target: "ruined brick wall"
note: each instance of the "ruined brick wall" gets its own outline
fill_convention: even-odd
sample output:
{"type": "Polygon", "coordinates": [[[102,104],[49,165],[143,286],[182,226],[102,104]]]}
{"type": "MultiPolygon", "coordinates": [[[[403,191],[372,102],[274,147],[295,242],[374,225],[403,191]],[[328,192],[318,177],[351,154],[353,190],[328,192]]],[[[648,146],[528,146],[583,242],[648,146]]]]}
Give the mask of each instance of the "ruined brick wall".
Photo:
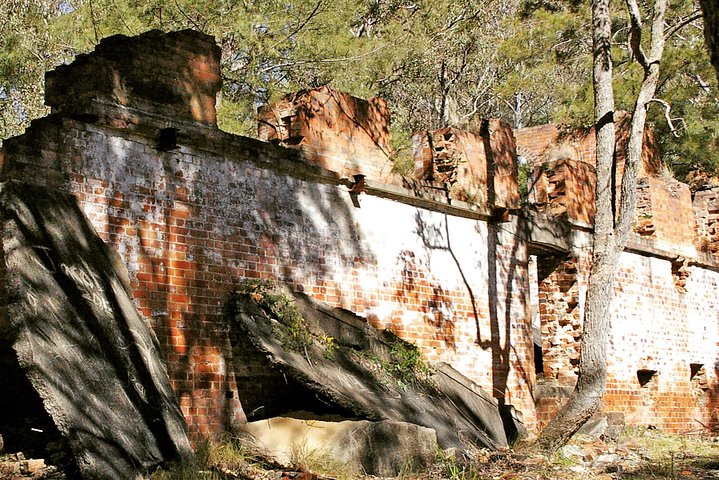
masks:
{"type": "Polygon", "coordinates": [[[531,341],[526,312],[525,247],[509,223],[496,228],[483,221],[459,217],[363,194],[360,209],[353,206],[346,187],[332,184],[330,177],[306,180],[306,167],[286,150],[250,140],[218,134],[215,139],[205,135],[203,150],[189,145],[204,140],[179,136],[179,150],[164,153],[155,149],[154,139],[137,137],[124,131],[63,119],[38,122],[25,136],[9,142],[4,176],[64,189],[74,193],[99,234],[122,254],[128,266],[138,308],[151,321],[166,350],[170,374],[189,423],[202,432],[220,430],[229,413],[238,408],[230,363],[231,351],[221,313],[224,296],[243,278],[273,277],[320,300],[352,310],[420,345],[430,361],[446,361],[490,391],[496,387],[532,421],[531,399],[527,389],[532,380],[518,377],[525,368],[509,368],[531,362],[531,341]],[[57,153],[43,160],[44,151],[57,153]]]}
{"type": "Polygon", "coordinates": [[[542,376],[544,381],[552,380],[562,386],[573,386],[576,381],[577,370],[579,359],[579,340],[581,336],[583,315],[579,295],[580,279],[578,275],[577,258],[558,259],[554,257],[540,258],[536,261],[540,280],[538,288],[538,305],[540,317],[543,364],[542,376]]]}
{"type": "Polygon", "coordinates": [[[695,193],[693,206],[696,219],[697,234],[696,239],[696,246],[701,252],[705,252],[713,254],[719,254],[719,187],[715,187],[710,189],[701,190],[695,193]]]}
{"type": "MultiPolygon", "coordinates": [[[[628,425],[651,425],[672,432],[702,431],[707,426],[716,429],[718,375],[715,367],[717,360],[716,343],[719,339],[719,301],[717,295],[719,272],[698,266],[688,266],[684,284],[677,286],[676,269],[671,260],[647,254],[624,252],[615,284],[609,340],[607,389],[603,401],[602,411],[622,413],[628,425]]],[[[581,315],[590,265],[588,252],[576,260],[557,262],[547,259],[546,264],[551,273],[540,284],[539,296],[542,327],[545,374],[541,381],[547,384],[536,409],[539,426],[548,421],[563,401],[564,392],[560,387],[571,387],[576,380],[576,359],[578,344],[576,314],[581,315]]]]}
{"type": "Polygon", "coordinates": [[[638,197],[633,230],[642,236],[655,239],[658,247],[689,251],[693,250],[695,234],[695,219],[689,186],[673,179],[666,179],[654,177],[646,177],[638,179],[638,197]]]}
{"type": "MultiPolygon", "coordinates": [[[[386,115],[379,103],[376,110],[343,94],[335,107],[307,119],[308,129],[278,115],[289,134],[276,138],[288,144],[301,137],[299,150],[221,133],[214,124],[214,93],[217,87],[219,52],[206,35],[184,32],[168,35],[152,32],[132,40],[120,36],[98,47],[101,59],[83,58],[76,67],[83,75],[97,67],[105,80],[98,95],[62,96],[57,89],[74,88],[57,73],[50,76],[48,99],[56,113],[33,124],[24,135],[5,142],[2,181],[19,180],[72,192],[100,235],[121,254],[129,270],[136,306],[158,333],[180,404],[193,433],[219,432],[244,418],[233,363],[233,333],[222,312],[226,296],[242,279],[270,277],[328,303],[349,309],[381,328],[388,328],[419,345],[429,361],[445,361],[522,412],[530,431],[536,424],[533,390],[536,385],[528,294],[527,248],[518,217],[510,214],[500,223],[481,209],[376,181],[367,191],[348,192],[344,178],[358,174],[383,180],[386,115]],[[143,85],[140,65],[152,58],[162,58],[157,87],[143,85]],[[377,131],[370,134],[344,116],[348,102],[364,112],[377,131]],[[129,63],[127,78],[108,51],[123,45],[139,63],[129,63]],[[168,115],[163,113],[159,88],[171,101],[168,115]],[[323,161],[322,148],[339,147],[323,161]]],[[[622,269],[615,285],[606,410],[626,412],[630,423],[652,423],[671,430],[695,429],[697,417],[711,423],[719,400],[716,376],[718,269],[705,263],[674,261],[686,245],[686,188],[654,178],[643,183],[647,202],[643,212],[657,222],[655,232],[643,240],[668,251],[637,248],[622,255],[622,269]],[[660,372],[650,390],[638,384],[653,371],[660,372]]],[[[571,385],[576,363],[576,342],[589,268],[589,252],[578,248],[573,259],[544,265],[537,291],[541,304],[545,380],[571,385]]],[[[490,157],[483,165],[493,165],[495,200],[504,198],[507,209],[516,205],[516,168],[513,139],[501,123],[489,121],[487,127],[490,157]]],[[[564,198],[589,194],[579,187],[588,170],[583,170],[563,189],[564,198]]],[[[574,219],[590,219],[589,207],[578,201],[563,206],[574,219]]],[[[287,108],[313,104],[329,91],[305,92],[287,108]]],[[[549,418],[553,405],[550,397],[542,397],[539,419],[549,418]]],[[[709,200],[696,208],[710,221],[715,209],[709,200]]],[[[577,150],[581,161],[589,150],[586,138],[577,150]]],[[[700,222],[700,231],[713,235],[710,222],[700,222]]],[[[565,177],[578,164],[565,161],[565,177]]]]}
{"type": "Polygon", "coordinates": [[[341,177],[350,178],[360,174],[373,179],[386,181],[390,179],[392,163],[390,159],[391,149],[389,142],[389,110],[384,100],[377,98],[364,100],[326,86],[289,95],[280,101],[261,107],[258,113],[258,132],[260,140],[279,143],[288,147],[301,149],[306,160],[336,173],[341,177]]]}
{"type": "MultiPolygon", "coordinates": [[[[596,164],[595,134],[593,129],[573,129],[556,124],[549,124],[514,130],[518,153],[532,164],[550,162],[561,159],[569,159],[584,162],[592,165],[596,164]]],[[[646,127],[644,137],[644,146],[641,163],[639,167],[639,177],[654,176],[661,172],[661,158],[656,141],[651,129],[646,127]]],[[[616,158],[617,168],[616,175],[617,183],[620,183],[626,156],[626,148],[628,141],[630,115],[624,112],[618,112],[615,117],[617,152],[616,158]]]]}
{"type": "MultiPolygon", "coordinates": [[[[717,374],[715,367],[717,360],[716,343],[719,338],[719,302],[716,289],[719,281],[719,272],[699,267],[690,267],[685,291],[676,286],[670,260],[624,252],[615,292],[609,350],[610,365],[607,392],[604,399],[604,410],[624,413],[629,424],[652,425],[671,431],[702,431],[704,425],[709,426],[716,412],[715,408],[706,408],[706,399],[698,398],[692,380],[696,373],[692,370],[700,365],[714,390],[717,384],[717,374]]],[[[705,390],[702,395],[707,396],[711,393],[705,390]]]]}
{"type": "MultiPolygon", "coordinates": [[[[97,103],[74,105],[72,119],[59,113],[33,123],[25,135],[6,141],[2,180],[16,179],[72,192],[100,235],[122,255],[129,271],[136,306],[154,328],[162,344],[175,391],[193,434],[218,432],[243,419],[242,397],[234,378],[230,327],[222,314],[226,295],[244,278],[270,277],[327,303],[353,310],[380,328],[389,328],[419,345],[428,360],[447,362],[507,403],[517,406],[532,429],[534,418],[530,387],[533,383],[531,334],[527,311],[526,246],[517,231],[516,220],[495,226],[479,213],[415,198],[410,191],[393,188],[390,200],[380,193],[352,196],[336,173],[318,167],[297,151],[223,133],[194,118],[168,118],[170,132],[158,116],[145,120],[137,103],[101,111],[102,115],[84,115],[85,108],[95,111],[97,103]],[[118,115],[137,120],[129,123],[116,122],[118,115]]],[[[120,73],[119,84],[127,84],[120,73]]]]}
{"type": "Polygon", "coordinates": [[[491,208],[515,209],[519,207],[519,190],[517,180],[516,148],[510,126],[498,120],[483,120],[479,131],[475,132],[450,127],[433,131],[416,132],[413,136],[414,178],[447,188],[450,198],[481,205],[487,205],[491,208]]]}
{"type": "Polygon", "coordinates": [[[554,161],[535,164],[532,171],[532,176],[528,190],[530,203],[541,210],[556,215],[566,214],[569,219],[587,224],[593,224],[595,212],[596,173],[593,166],[582,161],[567,159],[560,159],[554,161]]]}

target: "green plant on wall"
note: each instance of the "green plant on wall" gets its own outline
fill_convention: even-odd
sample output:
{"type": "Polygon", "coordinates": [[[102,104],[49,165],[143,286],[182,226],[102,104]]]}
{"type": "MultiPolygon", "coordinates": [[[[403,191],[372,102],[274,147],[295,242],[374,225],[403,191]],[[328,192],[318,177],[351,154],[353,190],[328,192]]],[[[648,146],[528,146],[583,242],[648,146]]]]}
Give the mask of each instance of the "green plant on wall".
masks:
{"type": "Polygon", "coordinates": [[[249,296],[268,313],[271,317],[276,319],[282,326],[277,332],[284,348],[293,351],[302,352],[313,343],[313,337],[304,319],[297,308],[293,300],[288,294],[281,292],[275,283],[268,279],[247,279],[242,282],[237,290],[238,294],[249,296]]]}
{"type": "Polygon", "coordinates": [[[407,387],[415,382],[420,378],[426,377],[429,373],[429,369],[423,360],[420,349],[415,345],[397,338],[390,344],[390,360],[383,363],[383,368],[396,379],[400,386],[407,387]]]}

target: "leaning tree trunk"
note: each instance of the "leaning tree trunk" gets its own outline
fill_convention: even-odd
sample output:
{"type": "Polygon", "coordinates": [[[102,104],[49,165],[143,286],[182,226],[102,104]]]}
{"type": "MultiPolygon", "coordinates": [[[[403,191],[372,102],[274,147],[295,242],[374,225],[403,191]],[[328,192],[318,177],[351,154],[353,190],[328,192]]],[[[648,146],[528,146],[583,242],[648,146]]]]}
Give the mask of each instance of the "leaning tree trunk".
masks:
{"type": "Polygon", "coordinates": [[[664,16],[667,0],[656,0],[651,33],[651,50],[648,57],[641,47],[642,24],[636,0],[626,0],[631,20],[630,43],[634,56],[644,69],[644,77],[632,116],[622,183],[618,220],[615,216],[614,203],[615,188],[612,171],[615,153],[614,98],[612,85],[611,20],[609,12],[609,0],[594,0],[592,7],[594,58],[593,78],[595,97],[596,161],[597,187],[592,262],[585,306],[585,314],[580,349],[579,374],[575,388],[567,402],[540,434],[539,445],[546,450],[555,450],[565,444],[571,437],[600,407],[606,384],[606,359],[610,318],[610,306],[616,269],[630,232],[636,203],[637,177],[642,150],[647,107],[655,92],[659,74],[659,66],[664,44],[664,16]]]}

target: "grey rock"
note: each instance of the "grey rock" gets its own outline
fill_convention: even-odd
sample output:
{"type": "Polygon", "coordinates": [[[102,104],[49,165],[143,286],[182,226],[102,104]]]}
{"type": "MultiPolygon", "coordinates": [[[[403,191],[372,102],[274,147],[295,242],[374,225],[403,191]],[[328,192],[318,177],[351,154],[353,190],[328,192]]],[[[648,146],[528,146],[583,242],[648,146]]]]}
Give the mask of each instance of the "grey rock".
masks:
{"type": "MultiPolygon", "coordinates": [[[[248,295],[235,299],[231,318],[235,371],[249,376],[237,383],[267,392],[266,400],[279,399],[287,409],[264,417],[290,414],[292,409],[286,406],[300,398],[314,398],[332,412],[338,412],[346,418],[373,420],[390,420],[415,424],[435,430],[441,448],[466,448],[465,442],[492,449],[507,446],[507,440],[497,401],[468,379],[447,365],[438,365],[429,378],[398,385],[382,371],[381,364],[389,360],[391,347],[403,341],[389,332],[375,330],[364,320],[345,310],[333,309],[302,296],[297,297],[298,307],[311,329],[320,336],[332,336],[337,346],[332,359],[324,358],[322,349],[314,343],[301,352],[285,348],[277,334],[278,321],[270,317],[248,295]],[[259,365],[254,373],[249,371],[247,358],[259,365]],[[275,371],[276,381],[269,385],[270,371],[275,371]],[[366,359],[377,359],[376,365],[366,359]],[[266,387],[256,385],[268,381],[266,387]]],[[[247,411],[256,410],[243,403],[247,411]]]]}
{"type": "Polygon", "coordinates": [[[0,187],[0,213],[6,270],[4,280],[7,313],[0,322],[0,330],[11,343],[19,365],[43,401],[44,407],[68,443],[83,478],[137,478],[164,461],[189,457],[192,451],[186,436],[184,420],[172,391],[155,334],[135,309],[126,287],[126,273],[121,271],[110,250],[97,235],[71,195],[8,181],[0,187]]]}
{"type": "Polygon", "coordinates": [[[394,477],[410,468],[416,472],[425,469],[434,462],[437,449],[436,433],[431,429],[403,422],[385,421],[353,421],[329,422],[281,417],[248,423],[241,429],[248,435],[259,452],[282,465],[298,467],[294,464],[313,457],[320,457],[325,461],[342,465],[344,473],[372,475],[383,477],[394,477]]]}
{"type": "Polygon", "coordinates": [[[588,420],[575,434],[575,436],[584,437],[591,439],[598,439],[604,435],[609,425],[606,415],[598,414],[588,420]]]}
{"type": "Polygon", "coordinates": [[[561,448],[561,452],[564,457],[570,459],[582,461],[584,460],[584,451],[580,446],[572,444],[568,444],[561,448]]]}

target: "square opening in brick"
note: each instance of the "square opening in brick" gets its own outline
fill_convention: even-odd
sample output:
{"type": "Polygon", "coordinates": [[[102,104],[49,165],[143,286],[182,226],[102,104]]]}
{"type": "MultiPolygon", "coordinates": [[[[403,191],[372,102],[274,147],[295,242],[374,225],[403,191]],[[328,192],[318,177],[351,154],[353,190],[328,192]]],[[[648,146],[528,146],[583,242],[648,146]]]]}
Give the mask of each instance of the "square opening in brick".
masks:
{"type": "Polygon", "coordinates": [[[656,380],[657,374],[657,370],[641,369],[637,371],[637,378],[639,383],[642,388],[647,388],[653,384],[656,380]]]}
{"type": "Polygon", "coordinates": [[[162,128],[159,132],[157,150],[164,151],[168,151],[180,148],[177,144],[177,134],[178,132],[176,128],[162,128]]]}

